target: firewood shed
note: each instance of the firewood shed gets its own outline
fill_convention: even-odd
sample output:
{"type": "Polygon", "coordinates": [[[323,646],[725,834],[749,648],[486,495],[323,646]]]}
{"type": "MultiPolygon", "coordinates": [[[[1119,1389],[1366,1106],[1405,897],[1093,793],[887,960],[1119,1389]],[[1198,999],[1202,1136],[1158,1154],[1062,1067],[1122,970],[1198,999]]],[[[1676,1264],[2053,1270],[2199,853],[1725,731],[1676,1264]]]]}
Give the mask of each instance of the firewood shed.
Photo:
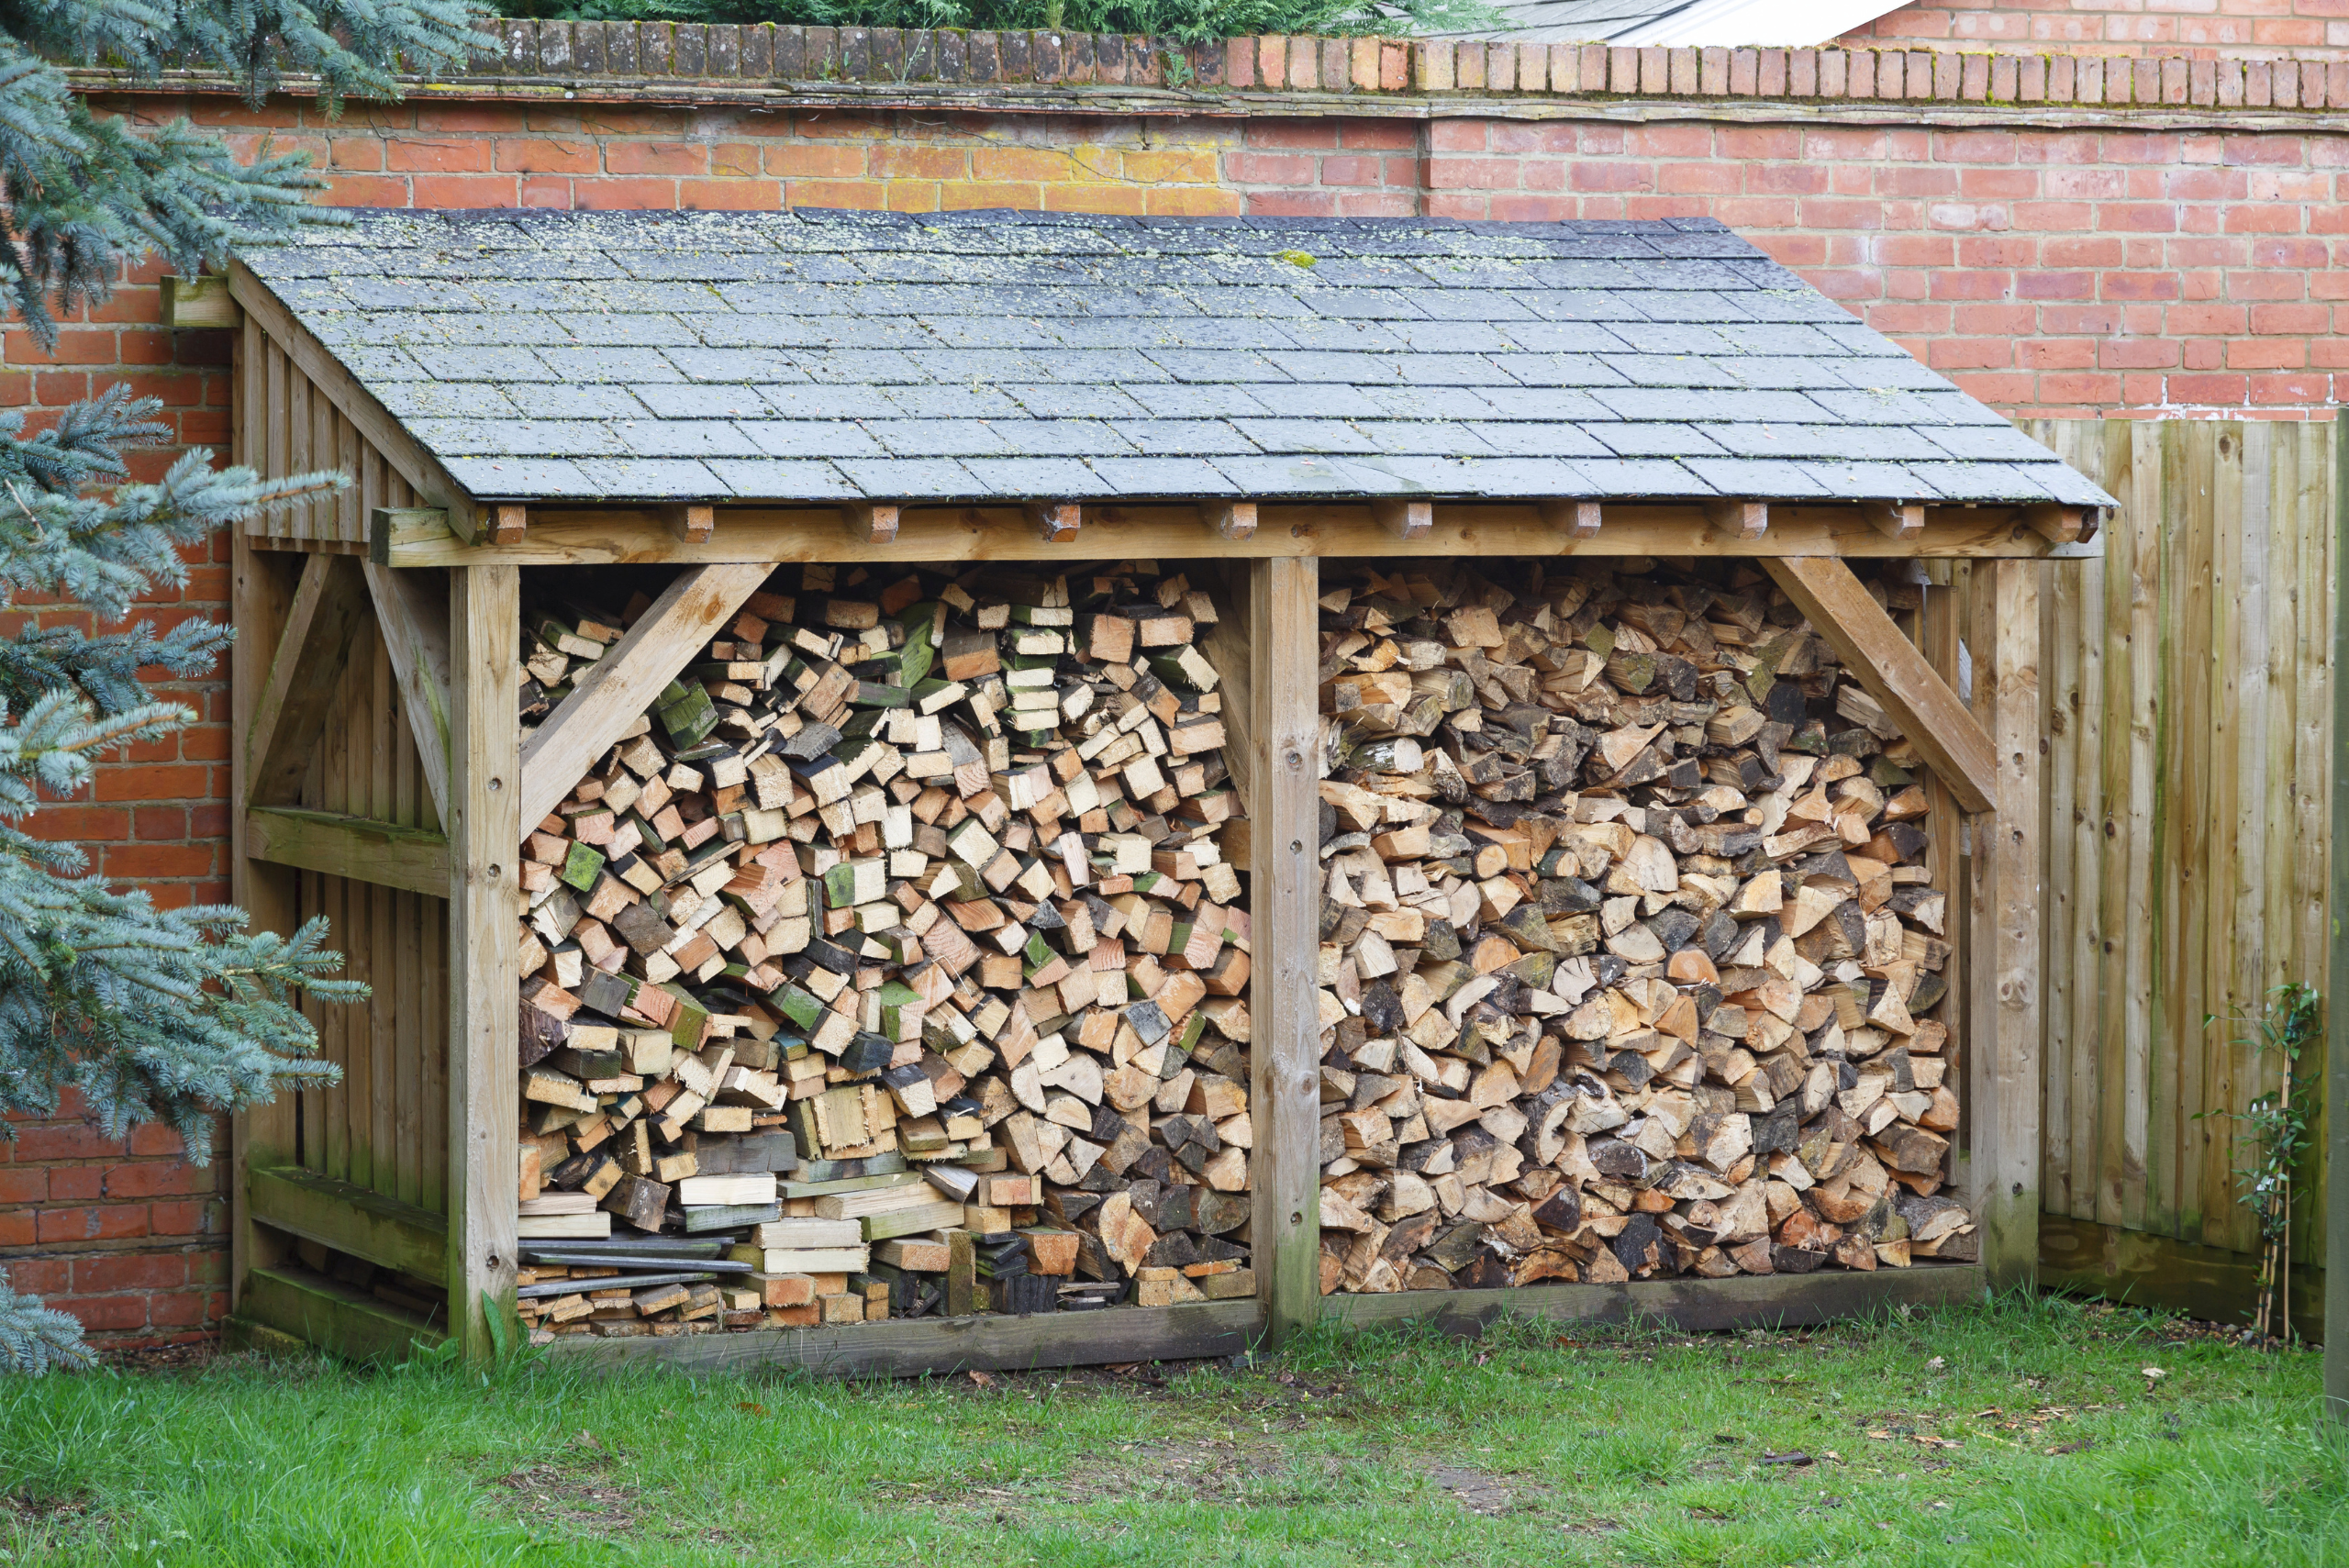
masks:
{"type": "Polygon", "coordinates": [[[239,1118],[233,1145],[235,1322],[362,1356],[453,1335],[484,1352],[517,1303],[563,1355],[889,1372],[1225,1354],[1337,1316],[1657,1318],[1697,1329],[1795,1320],[1966,1296],[2032,1268],[2037,1205],[2038,561],[2088,551],[2113,498],[1714,221],[1531,223],[799,213],[380,213],[174,291],[177,317],[237,327],[235,458],[271,476],[338,467],[355,483],[234,539],[235,894],[265,927],[326,914],[373,1001],[314,1015],[340,1080],[239,1118]],[[734,1272],[628,1294],[651,1256],[734,1272]],[[1077,921],[1108,980],[1067,990],[1077,921]]]}

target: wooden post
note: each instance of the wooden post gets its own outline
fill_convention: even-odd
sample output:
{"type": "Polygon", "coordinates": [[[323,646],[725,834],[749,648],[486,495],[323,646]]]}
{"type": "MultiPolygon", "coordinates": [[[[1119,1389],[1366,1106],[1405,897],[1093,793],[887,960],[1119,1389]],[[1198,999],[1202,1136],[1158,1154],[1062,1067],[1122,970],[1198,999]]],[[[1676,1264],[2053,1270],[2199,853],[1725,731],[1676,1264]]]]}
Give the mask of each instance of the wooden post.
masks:
{"type": "Polygon", "coordinates": [[[1319,1306],[1319,1022],[1313,972],[1319,943],[1319,685],[1305,673],[1318,668],[1318,560],[1278,558],[1253,562],[1250,567],[1251,728],[1255,741],[1252,797],[1252,1118],[1257,1130],[1252,1170],[1252,1252],[1270,1343],[1275,1345],[1313,1322],[1319,1306]]]}
{"type": "Polygon", "coordinates": [[[519,684],[518,569],[508,566],[470,566],[451,571],[451,813],[448,820],[450,900],[449,1155],[448,1218],[451,1327],[470,1356],[486,1353],[489,1343],[483,1297],[510,1306],[515,1287],[518,1090],[517,928],[519,912],[518,848],[521,838],[519,739],[514,695],[519,684]]]}
{"type": "MultiPolygon", "coordinates": [[[[250,915],[252,929],[290,932],[297,922],[296,874],[292,869],[249,862],[243,808],[251,786],[246,755],[254,713],[291,601],[291,583],[239,528],[232,528],[232,624],[240,630],[231,652],[231,898],[250,915]]],[[[250,1169],[294,1163],[298,1154],[296,1101],[290,1094],[232,1118],[230,1162],[231,1250],[231,1307],[242,1304],[250,1272],[277,1262],[283,1245],[254,1224],[247,1178],[250,1169]]],[[[236,462],[261,468],[269,409],[264,391],[264,346],[259,328],[248,318],[241,323],[235,348],[232,449],[236,462]]]]}
{"type": "Polygon", "coordinates": [[[2039,568],[2032,562],[2004,560],[1975,563],[1970,636],[1976,714],[1990,739],[1996,758],[1997,810],[1970,818],[1973,840],[1966,1075],[1970,1195],[1979,1226],[1982,1262],[1994,1287],[2029,1281],[2035,1275],[2040,1192],[2040,818],[2039,568]]]}
{"type": "MultiPolygon", "coordinates": [[[[251,860],[243,804],[251,786],[246,750],[256,705],[268,676],[271,655],[291,603],[291,584],[266,552],[256,550],[239,528],[232,531],[232,622],[241,632],[232,646],[231,831],[231,897],[250,916],[250,929],[289,933],[298,925],[297,874],[292,868],[251,860]]],[[[255,1229],[248,1184],[250,1171],[295,1163],[298,1156],[297,1097],[287,1093],[236,1115],[232,1122],[229,1183],[232,1217],[230,1284],[232,1304],[241,1304],[250,1271],[277,1262],[284,1250],[273,1234],[255,1229]]]]}
{"type": "Polygon", "coordinates": [[[2337,415],[2334,474],[2336,596],[2333,633],[2333,759],[2329,973],[2327,997],[2327,1185],[2324,1323],[2324,1411],[2335,1422],[2349,1426],[2349,1012],[2342,999],[2349,995],[2349,940],[2344,940],[2343,926],[2349,910],[2349,683],[2341,678],[2349,668],[2349,408],[2337,415]]]}

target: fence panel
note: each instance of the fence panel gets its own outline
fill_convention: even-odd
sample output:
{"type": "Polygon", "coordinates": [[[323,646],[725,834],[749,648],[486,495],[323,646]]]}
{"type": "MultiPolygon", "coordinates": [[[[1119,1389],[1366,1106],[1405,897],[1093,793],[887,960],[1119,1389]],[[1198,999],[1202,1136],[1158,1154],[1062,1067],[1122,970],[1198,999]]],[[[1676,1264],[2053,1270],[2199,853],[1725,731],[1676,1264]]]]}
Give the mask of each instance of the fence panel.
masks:
{"type": "MultiPolygon", "coordinates": [[[[2236,1255],[2256,1250],[2255,1230],[2236,1190],[2234,1129],[2223,1115],[2277,1084],[2278,1070],[2239,1040],[2271,990],[2292,979],[2320,984],[2326,971],[2333,550],[2334,428],[2326,422],[2032,421],[2024,428],[2124,502],[2099,561],[2058,563],[2042,602],[2047,714],[2043,1204],[2054,1224],[2043,1262],[2054,1278],[2082,1284],[2101,1266],[2157,1284],[2164,1272],[2233,1289],[2236,1255]],[[2147,1239],[2185,1244],[2165,1254],[2147,1239]]],[[[2293,1222],[2295,1267],[2321,1266],[2322,1170],[2303,1173],[2293,1222]]],[[[2319,1093],[2324,1064],[2309,1059],[2299,1080],[2319,1093]]]]}

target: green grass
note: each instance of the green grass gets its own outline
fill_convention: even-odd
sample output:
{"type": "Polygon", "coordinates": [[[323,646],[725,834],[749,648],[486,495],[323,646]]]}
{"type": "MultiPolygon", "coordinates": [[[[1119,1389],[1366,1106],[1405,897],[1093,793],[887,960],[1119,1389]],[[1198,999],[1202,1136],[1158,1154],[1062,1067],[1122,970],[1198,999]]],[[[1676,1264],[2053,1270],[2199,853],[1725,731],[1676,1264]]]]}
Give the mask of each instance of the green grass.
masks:
{"type": "Polygon", "coordinates": [[[369,1373],[320,1362],[227,1358],[192,1373],[0,1381],[0,1562],[15,1564],[816,1564],[1322,1565],[1610,1563],[1765,1568],[1809,1563],[2310,1568],[2349,1562],[2349,1447],[2316,1430],[2317,1358],[2250,1351],[2139,1312],[2014,1300],[1809,1332],[1697,1337],[1509,1324],[1474,1342],[1393,1333],[1317,1337],[1259,1366],[1008,1374],[852,1385],[785,1377],[584,1376],[537,1363],[497,1376],[441,1366],[369,1373]]]}

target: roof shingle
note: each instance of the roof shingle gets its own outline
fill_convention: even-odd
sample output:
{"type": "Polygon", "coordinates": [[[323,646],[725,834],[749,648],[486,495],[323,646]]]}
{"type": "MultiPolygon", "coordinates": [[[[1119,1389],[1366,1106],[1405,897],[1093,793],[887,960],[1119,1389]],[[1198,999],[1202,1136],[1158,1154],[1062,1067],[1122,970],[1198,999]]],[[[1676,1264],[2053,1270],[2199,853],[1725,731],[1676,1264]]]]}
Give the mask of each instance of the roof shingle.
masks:
{"type": "Polygon", "coordinates": [[[1249,495],[1835,499],[2113,502],[2034,442],[1710,219],[1519,224],[1411,219],[1152,219],[1002,212],[911,216],[803,210],[791,213],[362,213],[352,226],[242,254],[252,272],[476,498],[556,502],[973,500],[1249,495]]]}

